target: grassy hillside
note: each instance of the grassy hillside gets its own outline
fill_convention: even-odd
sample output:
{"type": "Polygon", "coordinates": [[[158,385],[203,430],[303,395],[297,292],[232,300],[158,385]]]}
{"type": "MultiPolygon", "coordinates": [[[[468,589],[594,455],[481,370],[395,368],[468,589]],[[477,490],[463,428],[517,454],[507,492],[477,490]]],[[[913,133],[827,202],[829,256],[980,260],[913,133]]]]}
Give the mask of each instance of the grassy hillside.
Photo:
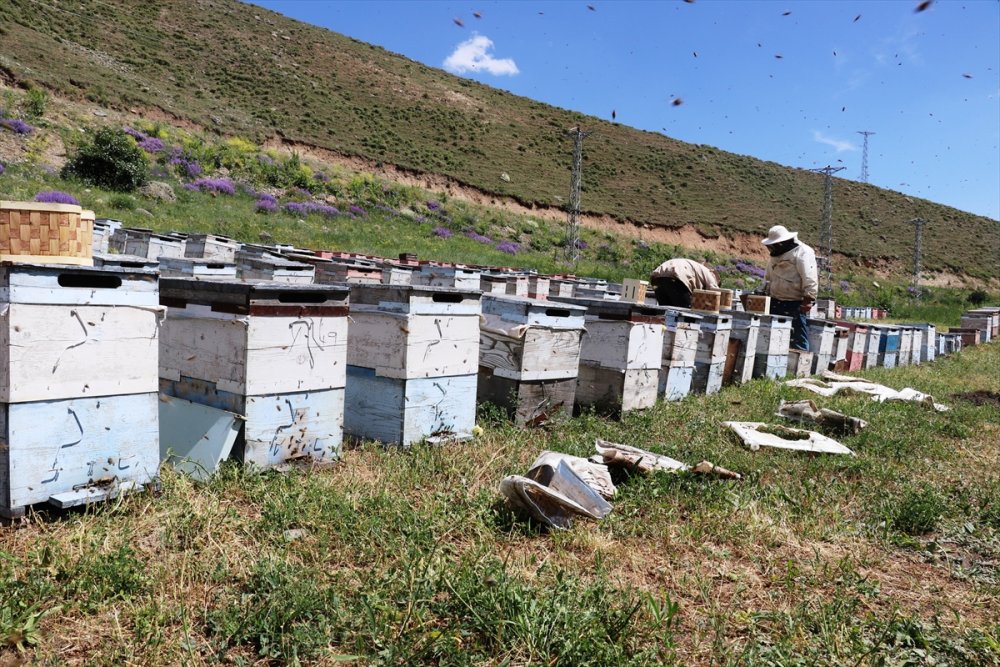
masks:
{"type": "MultiPolygon", "coordinates": [[[[580,123],[598,132],[587,142],[584,206],[588,211],[640,223],[671,227],[693,225],[709,236],[738,230],[760,232],[778,220],[802,229],[806,241],[816,241],[823,180],[816,174],[624,127],[522,98],[435,70],[375,47],[232,0],[177,0],[139,4],[125,0],[81,0],[70,5],[24,0],[9,0],[0,6],[0,73],[11,83],[38,85],[114,107],[191,122],[219,133],[242,135],[258,141],[271,138],[325,148],[421,172],[441,174],[484,191],[532,205],[560,206],[568,184],[570,146],[562,130],[580,123]]],[[[928,269],[961,271],[979,277],[1000,276],[1000,225],[995,221],[867,185],[836,180],[835,224],[837,249],[866,263],[908,264],[913,232],[907,221],[919,215],[934,222],[925,232],[925,265],[928,269]],[[954,238],[976,238],[977,243],[955,243],[954,238]]]]}

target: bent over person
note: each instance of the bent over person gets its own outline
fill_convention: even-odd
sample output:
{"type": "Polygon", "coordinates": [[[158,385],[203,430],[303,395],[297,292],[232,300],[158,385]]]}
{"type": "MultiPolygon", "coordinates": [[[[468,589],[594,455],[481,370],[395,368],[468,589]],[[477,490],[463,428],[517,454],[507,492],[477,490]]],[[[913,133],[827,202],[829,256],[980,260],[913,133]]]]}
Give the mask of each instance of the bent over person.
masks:
{"type": "Polygon", "coordinates": [[[681,258],[676,258],[665,261],[652,271],[650,280],[658,304],[662,305],[687,308],[691,307],[693,290],[717,289],[720,285],[717,276],[711,269],[693,260],[681,258]]]}
{"type": "Polygon", "coordinates": [[[791,347],[798,350],[809,351],[809,343],[806,317],[817,297],[818,273],[815,254],[812,248],[798,240],[796,232],[790,232],[785,226],[777,225],[769,229],[767,237],[761,241],[770,254],[764,278],[767,291],[771,298],[769,313],[792,317],[791,347]]]}

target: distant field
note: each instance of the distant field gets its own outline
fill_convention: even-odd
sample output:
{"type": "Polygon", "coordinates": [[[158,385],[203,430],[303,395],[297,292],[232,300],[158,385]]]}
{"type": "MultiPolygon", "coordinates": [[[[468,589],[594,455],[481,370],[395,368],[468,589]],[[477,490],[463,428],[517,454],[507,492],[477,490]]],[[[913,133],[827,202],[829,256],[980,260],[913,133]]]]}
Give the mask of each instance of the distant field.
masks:
{"type": "MultiPolygon", "coordinates": [[[[68,95],[166,120],[194,123],[213,132],[316,146],[421,173],[440,174],[488,193],[531,205],[559,207],[566,195],[572,149],[562,131],[579,123],[598,132],[586,144],[583,203],[587,211],[629,221],[667,227],[694,226],[710,236],[735,231],[759,233],[778,220],[801,230],[807,242],[817,240],[822,196],[821,175],[644,132],[525,99],[432,69],[380,49],[237,1],[177,0],[163,3],[137,3],[124,0],[81,0],[70,7],[27,0],[8,0],[0,8],[0,76],[9,83],[44,86],[68,95]]],[[[837,251],[903,273],[910,262],[913,217],[931,220],[925,234],[925,267],[987,278],[1000,277],[1000,223],[861,183],[836,179],[834,215],[837,251]]]]}

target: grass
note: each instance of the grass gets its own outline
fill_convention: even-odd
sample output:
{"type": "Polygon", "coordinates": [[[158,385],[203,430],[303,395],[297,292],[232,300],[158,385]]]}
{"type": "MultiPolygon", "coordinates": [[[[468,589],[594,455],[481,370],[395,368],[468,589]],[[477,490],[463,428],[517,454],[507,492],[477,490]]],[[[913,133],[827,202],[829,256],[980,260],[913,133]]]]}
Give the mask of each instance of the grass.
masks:
{"type": "Polygon", "coordinates": [[[805,397],[801,391],[760,380],[710,396],[692,397],[613,421],[591,412],[544,430],[523,431],[484,408],[482,437],[464,445],[388,450],[369,443],[348,451],[338,465],[282,474],[252,474],[230,465],[203,486],[163,469],[160,493],[134,495],[89,510],[35,514],[23,528],[0,528],[0,661],[12,657],[72,664],[511,664],[622,665],[673,664],[776,665],[1000,664],[1000,528],[997,442],[1000,407],[975,405],[952,397],[957,391],[996,390],[1000,345],[971,348],[928,365],[862,373],[894,387],[913,386],[952,406],[943,414],[915,404],[876,403],[860,397],[834,397],[821,403],[869,421],[870,429],[843,439],[858,457],[828,457],[741,448],[719,423],[725,419],[770,420],[779,400],[805,397]],[[496,489],[502,476],[523,472],[542,449],[589,455],[595,437],[636,444],[693,463],[705,458],[746,475],[739,483],[681,474],[624,479],[609,517],[553,534],[521,521],[500,502],[496,489]]]}
{"type": "MultiPolygon", "coordinates": [[[[740,232],[760,234],[777,220],[801,231],[806,242],[817,242],[823,187],[821,175],[697,145],[546,105],[427,67],[376,47],[234,0],[210,3],[176,2],[164,7],[118,0],[82,0],[69,9],[54,3],[11,0],[0,5],[0,71],[6,84],[45,90],[98,105],[205,128],[208,132],[328,150],[379,165],[395,165],[406,173],[442,175],[491,195],[531,206],[562,207],[570,178],[571,145],[563,130],[578,124],[595,131],[585,150],[583,204],[585,211],[631,222],[673,228],[690,226],[710,236],[740,232]]],[[[901,268],[909,264],[913,234],[908,221],[918,216],[931,221],[924,233],[924,265],[928,270],[962,272],[984,279],[1000,277],[995,251],[1000,233],[996,221],[865,184],[835,178],[834,224],[839,252],[869,264],[901,268]],[[977,238],[981,243],[953,243],[954,238],[977,238]]]]}

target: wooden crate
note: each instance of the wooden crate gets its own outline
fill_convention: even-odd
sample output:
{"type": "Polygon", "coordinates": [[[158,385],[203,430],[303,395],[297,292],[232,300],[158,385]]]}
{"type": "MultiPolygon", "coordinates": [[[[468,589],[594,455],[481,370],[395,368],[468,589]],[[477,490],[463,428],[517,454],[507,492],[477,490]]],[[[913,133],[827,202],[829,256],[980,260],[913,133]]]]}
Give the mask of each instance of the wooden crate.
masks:
{"type": "Polygon", "coordinates": [[[324,461],[336,455],[341,441],[348,333],[348,288],[340,285],[299,285],[269,282],[254,283],[174,278],[161,279],[161,302],[169,308],[161,330],[160,361],[161,390],[170,395],[242,414],[247,422],[233,452],[247,464],[270,466],[298,456],[324,461]]]}
{"type": "Polygon", "coordinates": [[[744,294],[740,297],[746,312],[755,312],[763,314],[770,314],[770,296],[750,294],[744,294]]]}
{"type": "Polygon", "coordinates": [[[436,287],[443,287],[464,290],[480,290],[480,281],[481,271],[469,267],[450,265],[442,265],[431,263],[423,263],[417,272],[413,274],[411,284],[436,287]]]}
{"type": "Polygon", "coordinates": [[[237,252],[235,261],[238,266],[241,279],[248,281],[271,281],[295,284],[312,284],[314,279],[315,268],[311,265],[293,261],[274,255],[259,253],[254,249],[243,248],[237,252]]]}
{"type": "Polygon", "coordinates": [[[758,333],[757,348],[755,357],[753,374],[753,378],[766,377],[773,379],[779,379],[784,377],[787,371],[791,332],[791,318],[783,316],[760,314],[760,327],[758,333]]]}
{"type": "Polygon", "coordinates": [[[807,319],[809,345],[812,356],[813,365],[811,372],[816,375],[829,368],[831,363],[834,359],[834,351],[836,325],[830,321],[815,319],[807,319]]]}
{"type": "Polygon", "coordinates": [[[528,280],[528,298],[539,300],[544,300],[548,299],[550,288],[550,278],[546,276],[529,275],[528,280]]]}
{"type": "Polygon", "coordinates": [[[0,205],[0,261],[42,264],[55,264],[91,266],[93,247],[93,218],[85,219],[80,206],[74,205],[1,200],[0,205]]]}
{"type": "Polygon", "coordinates": [[[164,257],[159,260],[159,269],[162,277],[186,277],[202,279],[208,279],[237,280],[237,268],[235,264],[212,259],[182,257],[184,258],[164,257]]]}
{"type": "Polygon", "coordinates": [[[727,311],[732,318],[732,329],[730,333],[730,341],[737,341],[739,346],[731,379],[734,384],[742,384],[750,381],[753,377],[753,370],[757,347],[757,342],[761,324],[761,317],[758,313],[735,311],[727,311]]]}
{"type": "Polygon", "coordinates": [[[125,243],[123,254],[132,255],[157,260],[163,257],[172,257],[177,258],[184,257],[184,248],[185,242],[177,237],[149,232],[142,232],[135,230],[129,230],[125,243]]]}
{"type": "Polygon", "coordinates": [[[645,303],[647,292],[649,285],[648,281],[632,279],[625,279],[623,283],[622,296],[620,300],[641,303],[645,303]]]}
{"type": "Polygon", "coordinates": [[[27,506],[46,501],[61,507],[103,500],[125,490],[139,488],[153,480],[158,474],[159,462],[158,399],[156,391],[129,395],[94,397],[80,397],[19,403],[0,403],[0,516],[14,518],[22,516],[27,506]]]}
{"type": "Polygon", "coordinates": [[[468,434],[474,424],[477,374],[479,367],[479,327],[481,308],[479,291],[425,286],[351,285],[351,322],[347,356],[349,379],[346,395],[346,432],[356,438],[374,438],[387,443],[404,445],[443,433],[468,434]],[[433,400],[435,396],[440,400],[440,410],[435,414],[433,400]]]}
{"type": "Polygon", "coordinates": [[[601,410],[618,413],[647,408],[655,403],[659,386],[659,376],[663,351],[663,338],[666,308],[606,299],[590,299],[555,297],[552,302],[569,303],[587,308],[586,331],[581,349],[579,378],[576,403],[581,407],[594,406],[601,410]]]}
{"type": "Polygon", "coordinates": [[[242,244],[235,240],[224,236],[208,234],[190,234],[185,244],[184,257],[209,259],[232,263],[235,263],[235,254],[240,248],[242,244]]]}
{"type": "Polygon", "coordinates": [[[16,264],[0,266],[0,402],[12,403],[95,396],[155,392],[157,338],[160,314],[155,273],[69,266],[16,264]]]}
{"type": "Polygon", "coordinates": [[[715,290],[692,290],[692,297],[691,308],[695,310],[710,312],[718,312],[720,308],[721,296],[719,292],[715,290]]]}
{"type": "Polygon", "coordinates": [[[381,284],[383,269],[372,262],[361,260],[348,261],[336,260],[324,260],[314,263],[315,271],[314,281],[318,284],[348,283],[355,284],[381,284]]]}
{"type": "Polygon", "coordinates": [[[720,295],[720,310],[732,310],[734,299],[734,291],[729,289],[718,289],[717,291],[720,295]]]}
{"type": "Polygon", "coordinates": [[[482,299],[483,317],[480,328],[479,367],[479,401],[489,400],[512,414],[520,426],[538,421],[542,415],[552,415],[554,411],[571,413],[574,401],[576,380],[578,374],[585,307],[526,299],[504,295],[485,294],[482,299]]]}
{"type": "Polygon", "coordinates": [[[788,356],[787,374],[796,377],[809,377],[813,372],[814,360],[815,354],[811,352],[799,350],[790,350],[788,356]]]}

